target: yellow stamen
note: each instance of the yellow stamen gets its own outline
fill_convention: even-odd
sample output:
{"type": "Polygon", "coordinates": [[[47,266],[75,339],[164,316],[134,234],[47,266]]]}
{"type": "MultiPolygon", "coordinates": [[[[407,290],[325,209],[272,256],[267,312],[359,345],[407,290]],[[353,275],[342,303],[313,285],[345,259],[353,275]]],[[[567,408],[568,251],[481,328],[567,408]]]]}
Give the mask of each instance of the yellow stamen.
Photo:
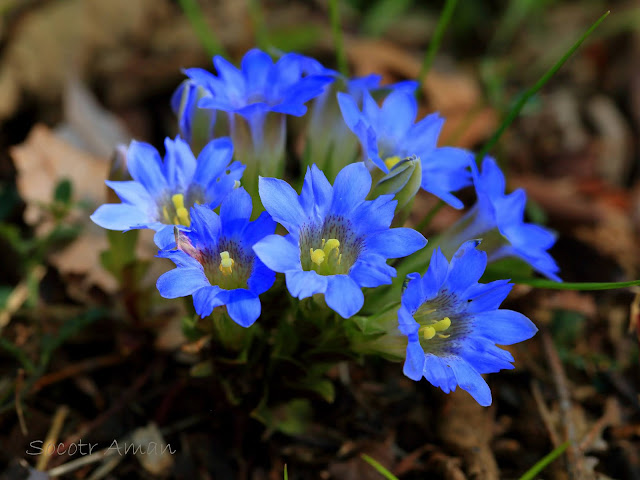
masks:
{"type": "Polygon", "coordinates": [[[313,248],[310,248],[310,255],[311,259],[315,264],[319,265],[323,263],[325,259],[325,253],[322,249],[318,249],[314,250],[313,248]]]}
{"type": "Polygon", "coordinates": [[[221,260],[219,268],[221,272],[225,275],[229,275],[232,273],[232,269],[235,262],[230,256],[228,251],[224,251],[220,253],[221,260]]]}
{"type": "Polygon", "coordinates": [[[336,239],[329,239],[329,240],[325,242],[324,238],[323,240],[322,247],[326,256],[327,254],[328,257],[332,250],[336,249],[336,250],[339,255],[339,250],[340,242],[336,239]]]}
{"type": "Polygon", "coordinates": [[[436,333],[435,329],[431,326],[421,326],[419,330],[425,340],[429,340],[433,338],[436,334],[436,333]]]}
{"type": "Polygon", "coordinates": [[[180,224],[189,227],[190,225],[190,219],[188,211],[184,205],[184,194],[173,194],[171,199],[176,211],[176,215],[173,220],[175,224],[180,224]]]}
{"type": "Polygon", "coordinates": [[[384,160],[384,162],[388,169],[390,170],[401,160],[400,157],[396,156],[392,156],[394,157],[388,157],[388,158],[384,160]]]}
{"type": "Polygon", "coordinates": [[[441,320],[436,322],[429,325],[424,325],[420,327],[418,331],[422,336],[425,340],[429,340],[433,338],[437,335],[440,338],[445,339],[451,336],[447,334],[437,333],[446,331],[451,325],[451,321],[449,317],[445,317],[441,320]]]}
{"type": "Polygon", "coordinates": [[[234,182],[233,188],[236,189],[240,187],[241,185],[240,181],[236,180],[234,182]]]}

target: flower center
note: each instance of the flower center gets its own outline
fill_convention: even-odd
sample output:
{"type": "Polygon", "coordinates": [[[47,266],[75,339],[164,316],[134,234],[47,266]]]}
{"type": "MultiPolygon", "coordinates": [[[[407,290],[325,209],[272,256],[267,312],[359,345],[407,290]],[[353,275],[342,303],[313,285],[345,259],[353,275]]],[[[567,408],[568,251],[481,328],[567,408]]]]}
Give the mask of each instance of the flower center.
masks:
{"type": "Polygon", "coordinates": [[[182,225],[188,227],[190,226],[190,216],[184,202],[184,196],[182,193],[178,193],[171,196],[171,201],[164,205],[162,209],[163,219],[166,223],[171,224],[182,225]]]}
{"type": "Polygon", "coordinates": [[[313,269],[324,275],[337,271],[342,261],[342,255],[340,252],[340,241],[334,238],[330,238],[327,242],[323,237],[321,245],[321,248],[317,249],[310,248],[310,258],[314,265],[313,269]]]}
{"type": "Polygon", "coordinates": [[[449,317],[444,317],[443,319],[438,321],[434,321],[426,325],[421,326],[418,331],[421,336],[424,340],[429,340],[433,339],[436,335],[440,338],[446,339],[450,337],[450,335],[441,333],[438,333],[446,331],[451,325],[451,321],[449,317]]]}
{"type": "Polygon", "coordinates": [[[248,289],[248,282],[253,270],[253,264],[255,257],[253,252],[248,251],[240,244],[232,240],[222,238],[219,242],[217,248],[204,251],[200,258],[206,275],[211,285],[216,285],[223,289],[230,290],[240,288],[248,289]]]}

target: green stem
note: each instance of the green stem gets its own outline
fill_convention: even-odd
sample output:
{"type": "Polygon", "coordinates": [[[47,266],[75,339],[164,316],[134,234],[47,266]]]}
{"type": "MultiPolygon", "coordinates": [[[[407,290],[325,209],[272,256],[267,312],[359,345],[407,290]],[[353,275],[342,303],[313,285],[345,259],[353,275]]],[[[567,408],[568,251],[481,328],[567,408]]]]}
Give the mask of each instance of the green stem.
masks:
{"type": "Polygon", "coordinates": [[[439,200],[437,204],[433,207],[431,209],[425,216],[422,220],[415,228],[418,232],[422,232],[426,226],[428,226],[438,212],[445,206],[445,201],[439,200]]]}
{"type": "Polygon", "coordinates": [[[422,86],[440,45],[445,31],[452,17],[453,12],[457,3],[457,0],[447,0],[438,21],[433,37],[425,54],[418,78],[419,87],[417,91],[418,95],[422,90],[422,86]]]}
{"type": "Polygon", "coordinates": [[[566,290],[587,291],[606,290],[624,288],[640,285],[640,280],[636,280],[624,282],[575,282],[573,283],[557,282],[550,280],[534,278],[529,279],[512,279],[511,282],[518,284],[527,285],[539,288],[543,288],[557,290],[566,290]]]}
{"type": "Polygon", "coordinates": [[[532,96],[534,96],[563,65],[568,59],[580,46],[610,13],[609,10],[595,22],[565,54],[554,66],[550,69],[529,89],[521,96],[502,123],[483,148],[476,156],[476,161],[481,161],[484,157],[494,146],[504,132],[519,114],[522,109],[532,96]]]}
{"type": "Polygon", "coordinates": [[[344,47],[339,7],[339,0],[329,0],[329,6],[330,18],[336,53],[338,69],[343,76],[348,77],[348,66],[347,59],[344,47]]]}
{"type": "Polygon", "coordinates": [[[249,0],[248,7],[249,5],[249,13],[253,24],[256,40],[256,45],[263,50],[267,50],[270,44],[264,19],[263,11],[260,4],[260,0],[249,0]]]}
{"type": "Polygon", "coordinates": [[[216,37],[205,20],[205,17],[201,9],[196,0],[179,0],[179,4],[190,22],[192,27],[208,54],[212,56],[217,55],[225,55],[225,51],[221,44],[216,37]]]}

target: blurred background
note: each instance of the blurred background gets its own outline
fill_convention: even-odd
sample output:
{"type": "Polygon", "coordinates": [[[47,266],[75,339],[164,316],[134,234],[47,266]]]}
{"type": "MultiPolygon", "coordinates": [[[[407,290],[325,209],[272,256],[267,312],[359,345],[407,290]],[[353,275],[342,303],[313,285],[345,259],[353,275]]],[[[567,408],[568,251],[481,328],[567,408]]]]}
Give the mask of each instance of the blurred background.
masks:
{"type": "MultiPolygon", "coordinates": [[[[548,291],[517,285],[507,306],[527,314],[542,330],[534,340],[514,349],[516,371],[489,377],[496,403],[483,410],[462,394],[444,395],[424,382],[415,384],[402,377],[400,365],[369,362],[333,373],[338,390],[332,404],[316,399],[313,411],[286,411],[267,422],[223,401],[207,379],[193,379],[194,352],[176,351],[183,340],[174,320],[181,314],[152,291],[158,273],[104,254],[110,241],[87,217],[109,197],[103,181],[122,167],[115,147],[135,139],[150,142],[162,151],[164,138],[178,132],[168,100],[184,77],[180,69],[198,66],[212,70],[211,55],[217,51],[236,63],[254,45],[275,52],[299,51],[336,69],[336,54],[327,1],[209,0],[0,0],[0,440],[0,479],[41,478],[33,468],[55,469],[66,478],[218,478],[277,479],[288,463],[290,478],[382,479],[359,455],[369,454],[403,479],[516,478],[568,438],[573,446],[545,471],[545,478],[640,478],[640,370],[638,366],[638,292],[632,289],[597,292],[548,291]],[[57,432],[61,442],[90,439],[107,447],[110,439],[135,432],[168,442],[178,453],[162,456],[154,466],[128,456],[98,475],[93,467],[63,467],[80,456],[57,455],[44,461],[25,453],[31,440],[45,437],[57,417],[66,419],[57,432]],[[163,431],[138,430],[153,420],[163,431]]],[[[565,281],[611,282],[638,279],[640,208],[640,8],[637,1],[522,0],[507,2],[485,0],[459,2],[423,86],[420,116],[437,110],[447,119],[440,142],[478,150],[491,136],[519,96],[533,85],[607,9],[612,13],[525,108],[492,151],[507,173],[510,188],[525,187],[529,196],[528,217],[559,232],[553,252],[565,281]]],[[[445,2],[408,0],[340,1],[343,37],[351,76],[382,73],[385,83],[417,78],[445,2]]],[[[434,219],[426,236],[450,224],[458,213],[445,207],[434,219]]],[[[421,194],[408,223],[416,223],[436,202],[421,194]]],[[[156,252],[142,241],[137,254],[148,261],[156,252]]]]}

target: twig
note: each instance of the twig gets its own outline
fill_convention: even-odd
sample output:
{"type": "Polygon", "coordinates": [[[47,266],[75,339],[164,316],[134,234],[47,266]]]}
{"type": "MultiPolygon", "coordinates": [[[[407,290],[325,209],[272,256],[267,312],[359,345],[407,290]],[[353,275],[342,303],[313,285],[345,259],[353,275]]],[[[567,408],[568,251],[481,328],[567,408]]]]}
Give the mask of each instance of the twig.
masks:
{"type": "Polygon", "coordinates": [[[58,371],[44,376],[38,379],[33,386],[30,393],[35,393],[46,386],[59,382],[68,378],[100,368],[117,364],[125,360],[127,356],[119,354],[111,354],[103,356],[88,359],[81,362],[69,365],[58,371]]]}
{"type": "Polygon", "coordinates": [[[15,408],[22,434],[26,437],[28,434],[28,430],[24,419],[24,415],[21,402],[21,392],[23,388],[24,380],[24,369],[20,368],[18,371],[18,375],[16,379],[15,396],[15,408]]]}
{"type": "Polygon", "coordinates": [[[578,448],[576,433],[576,428],[573,421],[573,415],[571,401],[567,379],[560,359],[550,334],[546,328],[542,328],[541,331],[542,342],[551,371],[558,396],[561,421],[563,422],[565,438],[570,444],[566,451],[568,467],[567,471],[569,479],[586,479],[585,475],[586,471],[583,464],[583,458],[578,448]]]}
{"type": "Polygon", "coordinates": [[[592,444],[605,428],[615,423],[619,415],[619,406],[615,397],[611,397],[606,401],[603,415],[595,422],[578,447],[579,451],[584,453],[592,444]]]}
{"type": "Polygon", "coordinates": [[[541,418],[546,428],[554,448],[560,445],[561,441],[555,429],[553,419],[549,410],[543,398],[538,382],[532,381],[531,386],[532,393],[538,409],[541,418]]]}
{"type": "Polygon", "coordinates": [[[65,405],[61,405],[56,411],[49,431],[45,439],[40,455],[37,460],[36,469],[40,471],[44,471],[51,456],[47,454],[47,446],[55,444],[64,424],[65,419],[69,412],[69,408],[65,405]]]}

